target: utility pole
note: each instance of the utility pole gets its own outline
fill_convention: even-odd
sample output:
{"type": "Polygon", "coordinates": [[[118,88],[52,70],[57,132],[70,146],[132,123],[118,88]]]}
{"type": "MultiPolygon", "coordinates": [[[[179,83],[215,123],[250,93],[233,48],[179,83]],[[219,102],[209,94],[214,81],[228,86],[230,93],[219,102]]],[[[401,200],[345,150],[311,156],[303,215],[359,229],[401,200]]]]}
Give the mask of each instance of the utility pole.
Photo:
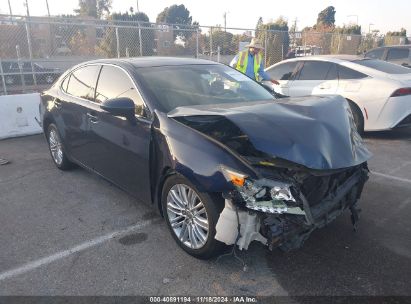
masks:
{"type": "Polygon", "coordinates": [[[48,16],[50,19],[50,12],[49,7],[48,0],[44,0],[46,1],[46,4],[48,16]]]}
{"type": "Polygon", "coordinates": [[[226,21],[227,13],[229,12],[224,12],[223,16],[224,20],[224,27],[226,33],[226,21]]]}
{"type": "Polygon", "coordinates": [[[11,5],[10,0],[8,0],[9,10],[11,22],[13,23],[13,19],[12,14],[13,16],[12,12],[12,9],[11,5]]]}
{"type": "Polygon", "coordinates": [[[295,47],[297,46],[297,39],[296,35],[297,27],[298,18],[296,17],[294,21],[294,23],[293,28],[294,26],[293,33],[293,43],[292,41],[293,47],[295,47]]]}
{"type": "Polygon", "coordinates": [[[294,23],[294,35],[297,30],[297,26],[298,18],[295,18],[294,23]]]}
{"type": "Polygon", "coordinates": [[[30,17],[29,9],[28,0],[25,0],[25,3],[24,3],[26,7],[26,14],[29,19],[30,17]]]}
{"type": "Polygon", "coordinates": [[[136,0],[136,7],[138,14],[140,12],[139,9],[139,2],[140,1],[136,0]]]}

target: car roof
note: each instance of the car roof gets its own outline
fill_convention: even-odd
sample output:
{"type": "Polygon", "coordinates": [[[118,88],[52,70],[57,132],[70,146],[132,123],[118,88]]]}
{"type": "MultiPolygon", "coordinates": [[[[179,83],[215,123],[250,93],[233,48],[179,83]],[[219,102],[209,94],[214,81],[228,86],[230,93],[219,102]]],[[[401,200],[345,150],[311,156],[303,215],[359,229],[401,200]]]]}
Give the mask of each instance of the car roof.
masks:
{"type": "Polygon", "coordinates": [[[364,57],[363,56],[355,55],[337,54],[339,55],[321,55],[307,56],[304,58],[308,58],[312,60],[324,59],[328,60],[337,59],[335,60],[351,61],[364,59],[364,57]]]}
{"type": "Polygon", "coordinates": [[[372,50],[370,50],[366,52],[372,51],[378,49],[382,49],[389,48],[387,49],[394,48],[411,48],[411,44],[406,44],[408,45],[397,45],[383,46],[371,49],[372,50]]]}
{"type": "Polygon", "coordinates": [[[131,65],[136,68],[145,67],[171,66],[196,65],[201,65],[218,64],[217,62],[201,59],[190,58],[172,57],[161,57],[152,56],[148,57],[141,57],[125,58],[105,59],[93,60],[86,63],[101,63],[122,64],[126,64],[131,65]]]}
{"type": "Polygon", "coordinates": [[[364,58],[363,56],[353,55],[314,55],[310,56],[306,56],[298,57],[286,60],[279,62],[292,61],[315,60],[324,61],[328,61],[338,63],[342,61],[348,61],[363,60],[364,58]]]}

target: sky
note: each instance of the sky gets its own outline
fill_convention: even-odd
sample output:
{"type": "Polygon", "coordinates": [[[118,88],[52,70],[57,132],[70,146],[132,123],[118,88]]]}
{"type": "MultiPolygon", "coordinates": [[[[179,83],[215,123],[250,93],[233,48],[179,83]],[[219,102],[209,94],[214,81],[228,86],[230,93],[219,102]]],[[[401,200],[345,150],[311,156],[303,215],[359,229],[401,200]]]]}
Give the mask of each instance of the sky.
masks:
{"type": "MultiPolygon", "coordinates": [[[[336,25],[340,26],[351,23],[359,23],[362,27],[362,32],[379,29],[382,34],[388,31],[399,31],[402,26],[407,30],[407,36],[411,36],[411,1],[405,0],[380,1],[376,0],[342,0],[276,1],[263,0],[255,1],[233,0],[190,0],[138,0],[139,10],[146,13],[149,17],[151,22],[155,22],[156,16],[166,7],[175,4],[184,4],[189,10],[194,20],[205,26],[211,26],[224,23],[223,14],[227,11],[227,27],[244,28],[254,28],[260,15],[265,22],[276,19],[280,16],[286,17],[290,27],[297,18],[297,28],[300,29],[315,24],[319,12],[331,4],[336,10],[336,25]]],[[[78,5],[78,0],[48,0],[51,15],[70,14],[78,5]]],[[[46,0],[27,0],[29,4],[30,14],[34,16],[40,16],[47,15],[46,0]]],[[[128,10],[132,6],[135,10],[137,0],[113,0],[112,11],[116,12],[128,10]]],[[[24,0],[10,0],[13,14],[25,14],[24,0]]],[[[9,14],[8,0],[0,0],[0,13],[9,14]]]]}

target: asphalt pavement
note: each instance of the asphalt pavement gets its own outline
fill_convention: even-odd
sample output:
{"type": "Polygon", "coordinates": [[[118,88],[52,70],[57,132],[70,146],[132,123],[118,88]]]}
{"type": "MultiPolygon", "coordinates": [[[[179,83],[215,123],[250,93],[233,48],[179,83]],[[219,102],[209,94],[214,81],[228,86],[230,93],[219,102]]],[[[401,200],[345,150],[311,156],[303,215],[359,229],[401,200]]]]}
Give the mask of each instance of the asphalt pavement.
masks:
{"type": "Polygon", "coordinates": [[[247,265],[245,272],[242,264],[231,256],[207,261],[198,260],[184,253],[173,240],[164,222],[150,206],[138,203],[135,199],[99,177],[79,168],[65,173],[55,168],[42,135],[17,138],[0,141],[0,157],[9,160],[10,164],[0,165],[0,295],[235,295],[252,295],[256,296],[275,295],[346,295],[411,295],[411,130],[367,134],[364,139],[374,156],[368,164],[372,172],[364,190],[360,203],[362,210],[358,232],[353,232],[349,211],[326,227],[313,233],[302,249],[288,253],[277,250],[271,252],[261,244],[252,244],[249,250],[239,254],[247,265]]]}

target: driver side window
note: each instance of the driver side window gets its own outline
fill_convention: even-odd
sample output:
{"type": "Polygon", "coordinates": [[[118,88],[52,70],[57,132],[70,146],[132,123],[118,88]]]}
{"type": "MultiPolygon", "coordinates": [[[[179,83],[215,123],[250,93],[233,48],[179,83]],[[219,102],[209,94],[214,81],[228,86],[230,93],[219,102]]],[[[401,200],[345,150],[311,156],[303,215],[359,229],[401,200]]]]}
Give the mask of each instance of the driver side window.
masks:
{"type": "Polygon", "coordinates": [[[129,98],[134,101],[135,107],[135,114],[140,116],[147,117],[147,114],[145,108],[144,103],[139,93],[137,92],[134,84],[126,72],[121,69],[114,66],[107,65],[103,65],[98,81],[96,92],[96,96],[95,100],[97,103],[101,103],[108,99],[123,97],[129,98]]]}
{"type": "Polygon", "coordinates": [[[279,80],[291,80],[294,72],[298,63],[297,61],[291,61],[293,62],[288,62],[278,65],[267,70],[267,72],[272,79],[279,80]]]}

